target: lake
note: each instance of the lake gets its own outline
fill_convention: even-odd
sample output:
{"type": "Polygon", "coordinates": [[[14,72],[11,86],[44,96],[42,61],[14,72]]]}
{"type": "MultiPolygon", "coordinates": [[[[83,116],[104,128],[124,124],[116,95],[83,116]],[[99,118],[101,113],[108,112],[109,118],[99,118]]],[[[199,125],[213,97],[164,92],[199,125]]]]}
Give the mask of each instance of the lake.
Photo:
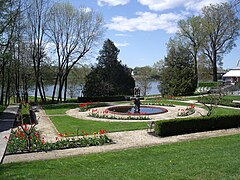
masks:
{"type": "MultiPolygon", "coordinates": [[[[160,93],[157,87],[159,84],[159,82],[151,82],[151,88],[147,91],[147,95],[151,95],[160,94],[160,93]]],[[[46,87],[45,86],[45,90],[46,96],[52,96],[53,88],[55,86],[51,85],[46,87]]],[[[75,93],[74,97],[82,96],[81,95],[81,90],[79,90],[79,91],[75,93]]],[[[29,95],[32,96],[34,96],[34,91],[29,91],[29,95]]],[[[68,96],[67,94],[68,98],[70,97],[69,93],[68,96]]]]}

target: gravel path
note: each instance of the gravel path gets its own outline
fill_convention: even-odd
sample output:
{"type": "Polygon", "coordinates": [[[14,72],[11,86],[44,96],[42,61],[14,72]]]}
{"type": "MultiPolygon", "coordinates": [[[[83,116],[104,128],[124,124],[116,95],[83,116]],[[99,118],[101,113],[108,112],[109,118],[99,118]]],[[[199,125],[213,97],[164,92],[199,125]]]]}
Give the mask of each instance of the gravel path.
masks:
{"type": "Polygon", "coordinates": [[[39,108],[39,112],[36,112],[36,115],[38,119],[39,117],[39,122],[37,126],[36,127],[36,128],[40,133],[42,136],[43,138],[44,136],[45,141],[50,142],[56,142],[56,137],[58,137],[58,132],[56,128],[52,122],[47,115],[46,115],[44,110],[40,109],[39,108]]]}

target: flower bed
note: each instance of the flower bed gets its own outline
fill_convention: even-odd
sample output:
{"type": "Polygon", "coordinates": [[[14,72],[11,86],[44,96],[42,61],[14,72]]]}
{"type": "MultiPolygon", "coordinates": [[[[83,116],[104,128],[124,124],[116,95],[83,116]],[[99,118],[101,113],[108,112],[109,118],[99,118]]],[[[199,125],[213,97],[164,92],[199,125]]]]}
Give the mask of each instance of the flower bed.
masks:
{"type": "Polygon", "coordinates": [[[182,109],[178,109],[178,113],[177,116],[187,116],[191,115],[195,113],[195,108],[194,110],[195,106],[192,104],[191,104],[186,107],[188,108],[182,109]]]}
{"type": "Polygon", "coordinates": [[[80,103],[79,106],[79,110],[80,112],[84,112],[92,108],[99,107],[107,106],[109,104],[105,103],[97,103],[88,102],[84,103],[80,103]]]}
{"type": "MultiPolygon", "coordinates": [[[[43,136],[42,138],[37,130],[36,132],[35,126],[31,125],[23,125],[19,127],[18,126],[17,130],[12,130],[12,132],[8,140],[8,144],[6,154],[12,154],[29,152],[48,151],[62,149],[73,148],[90,146],[94,146],[107,144],[112,143],[112,140],[105,134],[106,132],[105,130],[101,130],[97,133],[96,134],[95,132],[93,136],[90,136],[86,133],[82,132],[78,138],[78,131],[77,133],[77,137],[71,137],[73,138],[65,137],[67,133],[63,134],[59,134],[59,137],[56,137],[56,141],[55,143],[45,142],[45,140],[43,136]]],[[[7,138],[6,135],[4,138],[8,139],[7,138]]]]}
{"type": "Polygon", "coordinates": [[[89,110],[89,112],[88,116],[91,117],[98,118],[109,119],[126,120],[150,120],[150,117],[146,115],[142,114],[138,115],[139,116],[134,116],[130,113],[127,114],[129,115],[125,117],[123,116],[117,116],[114,114],[109,113],[109,111],[108,110],[100,111],[96,109],[91,109],[93,110],[89,110]]]}

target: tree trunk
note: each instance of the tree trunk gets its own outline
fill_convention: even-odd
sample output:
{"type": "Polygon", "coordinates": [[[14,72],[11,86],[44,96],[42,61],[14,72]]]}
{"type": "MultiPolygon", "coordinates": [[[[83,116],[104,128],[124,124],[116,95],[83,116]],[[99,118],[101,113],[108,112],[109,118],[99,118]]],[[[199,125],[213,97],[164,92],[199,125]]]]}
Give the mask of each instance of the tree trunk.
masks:
{"type": "Polygon", "coordinates": [[[39,79],[38,81],[38,87],[40,96],[42,101],[44,102],[42,90],[40,84],[39,79]]]}
{"type": "Polygon", "coordinates": [[[213,55],[212,53],[213,57],[213,65],[212,63],[213,69],[213,81],[216,82],[217,82],[217,54],[216,50],[213,50],[213,55]]]}
{"type": "Polygon", "coordinates": [[[43,82],[42,77],[41,79],[41,84],[43,96],[43,101],[46,102],[46,96],[43,82]]]}
{"type": "Polygon", "coordinates": [[[197,52],[194,52],[194,70],[195,80],[196,86],[197,88],[198,80],[198,67],[197,63],[198,65],[197,60],[197,52]]]}
{"type": "Polygon", "coordinates": [[[5,63],[3,59],[2,75],[2,80],[1,91],[0,104],[1,105],[3,105],[4,93],[5,79],[5,69],[4,71],[5,65],[4,66],[5,63]]]}
{"type": "Polygon", "coordinates": [[[55,94],[58,81],[59,75],[57,75],[54,86],[53,91],[52,98],[52,102],[54,102],[55,94]]]}
{"type": "Polygon", "coordinates": [[[20,95],[20,70],[19,66],[20,62],[20,55],[19,57],[20,51],[20,47],[18,47],[18,49],[17,62],[15,64],[15,82],[16,98],[16,102],[19,103],[20,103],[21,100],[20,95]]]}
{"type": "Polygon", "coordinates": [[[57,102],[62,102],[62,92],[64,84],[63,76],[61,75],[59,78],[59,90],[57,102]]]}
{"type": "MultiPolygon", "coordinates": [[[[5,105],[9,105],[9,100],[8,102],[10,95],[10,71],[8,68],[7,79],[6,91],[5,96],[5,105]]],[[[11,67],[11,64],[10,65],[11,67]]]]}
{"type": "Polygon", "coordinates": [[[65,78],[65,83],[64,96],[64,100],[66,103],[67,97],[67,84],[68,86],[67,81],[67,74],[65,78]]]}
{"type": "MultiPolygon", "coordinates": [[[[35,88],[35,96],[34,101],[37,102],[38,90],[38,86],[37,77],[35,77],[36,81],[35,88]]],[[[27,90],[27,87],[26,88],[27,90]]]]}

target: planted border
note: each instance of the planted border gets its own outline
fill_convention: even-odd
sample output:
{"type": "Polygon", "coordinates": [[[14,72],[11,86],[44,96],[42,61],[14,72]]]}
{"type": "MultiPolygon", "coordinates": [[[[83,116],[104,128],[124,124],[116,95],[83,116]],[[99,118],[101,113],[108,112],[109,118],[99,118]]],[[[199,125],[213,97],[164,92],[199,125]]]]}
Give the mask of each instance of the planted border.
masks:
{"type": "Polygon", "coordinates": [[[49,142],[45,142],[44,136],[42,137],[41,137],[39,132],[35,129],[35,125],[29,125],[25,124],[20,127],[17,128],[17,130],[12,130],[11,133],[10,137],[5,136],[4,138],[8,140],[8,146],[7,144],[6,154],[14,154],[21,153],[36,152],[47,151],[63,149],[76,148],[81,147],[94,146],[98,146],[106,144],[110,144],[112,143],[112,139],[111,139],[105,134],[107,130],[100,130],[97,134],[95,131],[93,136],[88,136],[88,133],[84,133],[84,131],[83,130],[79,138],[78,133],[77,131],[77,137],[64,137],[68,135],[66,132],[63,136],[63,134],[59,134],[60,138],[56,137],[56,141],[55,143],[49,142]]]}
{"type": "Polygon", "coordinates": [[[232,128],[236,128],[240,127],[240,115],[227,115],[223,116],[203,117],[187,118],[183,118],[167,120],[157,121],[155,124],[155,134],[161,136],[168,136],[184,134],[191,133],[207,131],[215,130],[232,128]]]}

